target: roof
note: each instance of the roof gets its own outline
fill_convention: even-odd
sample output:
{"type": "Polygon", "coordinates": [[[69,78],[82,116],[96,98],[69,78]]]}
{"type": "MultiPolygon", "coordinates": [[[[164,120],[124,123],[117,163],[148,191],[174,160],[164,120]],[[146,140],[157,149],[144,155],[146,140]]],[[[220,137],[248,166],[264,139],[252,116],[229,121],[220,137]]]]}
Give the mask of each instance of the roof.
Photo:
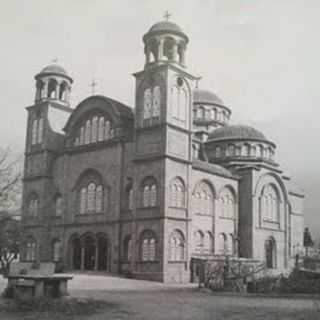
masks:
{"type": "Polygon", "coordinates": [[[236,179],[234,178],[238,178],[238,177],[232,174],[232,172],[223,167],[219,165],[210,163],[205,161],[198,160],[194,160],[192,164],[192,166],[196,169],[202,170],[214,174],[221,176],[236,179]]]}
{"type": "Polygon", "coordinates": [[[179,35],[183,37],[188,41],[188,37],[187,36],[183,31],[180,26],[173,22],[164,20],[156,23],[152,25],[148,32],[145,34],[143,38],[147,37],[154,34],[165,33],[171,33],[179,35]]]}
{"type": "Polygon", "coordinates": [[[193,92],[193,99],[194,103],[212,104],[217,105],[224,106],[224,104],[223,102],[217,95],[210,91],[201,89],[195,89],[193,92]]]}
{"type": "Polygon", "coordinates": [[[229,125],[231,126],[226,126],[219,128],[215,130],[211,133],[209,134],[208,141],[216,140],[230,140],[235,139],[235,140],[239,139],[244,140],[251,140],[268,141],[264,134],[256,129],[252,127],[243,125],[229,125]]]}
{"type": "Polygon", "coordinates": [[[57,64],[50,64],[41,70],[36,76],[37,77],[41,75],[51,75],[51,74],[63,76],[68,78],[71,80],[72,80],[71,78],[63,67],[57,64]]]}

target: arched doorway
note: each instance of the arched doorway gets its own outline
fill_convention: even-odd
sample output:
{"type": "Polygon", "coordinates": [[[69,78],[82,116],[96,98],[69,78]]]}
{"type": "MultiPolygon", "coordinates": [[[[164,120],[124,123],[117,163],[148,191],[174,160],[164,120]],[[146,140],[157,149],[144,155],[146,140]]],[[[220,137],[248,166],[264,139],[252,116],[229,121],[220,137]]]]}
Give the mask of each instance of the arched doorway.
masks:
{"type": "Polygon", "coordinates": [[[94,270],[95,268],[95,259],[96,246],[95,239],[91,236],[86,236],[84,239],[84,269],[87,270],[94,270]]]}
{"type": "Polygon", "coordinates": [[[81,243],[80,238],[74,238],[71,245],[72,247],[72,268],[76,270],[80,270],[81,268],[81,243]]]}
{"type": "Polygon", "coordinates": [[[109,252],[108,247],[108,241],[106,237],[102,235],[101,235],[99,236],[98,237],[97,244],[98,246],[97,251],[97,256],[98,260],[97,269],[101,271],[106,271],[108,268],[108,256],[109,252]]]}

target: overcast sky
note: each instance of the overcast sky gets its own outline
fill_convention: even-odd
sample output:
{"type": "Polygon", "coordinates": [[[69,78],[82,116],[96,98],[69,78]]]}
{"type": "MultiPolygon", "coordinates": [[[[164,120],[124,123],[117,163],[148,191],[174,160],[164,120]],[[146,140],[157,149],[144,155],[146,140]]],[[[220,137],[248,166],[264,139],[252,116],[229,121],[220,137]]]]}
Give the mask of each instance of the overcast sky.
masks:
{"type": "Polygon", "coordinates": [[[0,129],[0,146],[11,145],[18,154],[23,152],[25,138],[26,112],[24,108],[33,103],[35,89],[33,76],[56,57],[74,79],[72,101],[73,107],[91,93],[90,83],[94,77],[98,82],[97,93],[106,95],[133,106],[134,94],[134,80],[131,74],[143,68],[144,59],[142,37],[152,24],[163,19],[164,11],[169,10],[172,14],[171,20],[179,24],[190,38],[187,54],[187,62],[190,72],[202,76],[200,87],[211,90],[217,94],[233,112],[232,122],[253,125],[265,133],[278,147],[276,156],[283,170],[294,177],[296,182],[306,190],[306,224],[320,235],[320,197],[317,193],[320,189],[319,114],[320,88],[319,84],[320,66],[319,60],[320,54],[320,0],[186,0],[182,1],[164,0],[54,0],[0,0],[0,104],[1,108],[0,129]]]}

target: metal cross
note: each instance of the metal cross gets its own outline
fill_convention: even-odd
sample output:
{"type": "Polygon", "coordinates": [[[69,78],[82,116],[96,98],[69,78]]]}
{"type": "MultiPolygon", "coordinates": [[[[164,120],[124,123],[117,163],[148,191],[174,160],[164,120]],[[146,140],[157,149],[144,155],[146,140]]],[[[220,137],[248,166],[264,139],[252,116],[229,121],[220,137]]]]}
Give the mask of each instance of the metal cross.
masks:
{"type": "Polygon", "coordinates": [[[92,79],[92,81],[90,85],[90,86],[92,89],[92,95],[96,94],[95,93],[95,88],[97,85],[98,84],[95,79],[92,79]]]}
{"type": "Polygon", "coordinates": [[[164,18],[168,21],[171,16],[171,15],[168,10],[167,10],[164,15],[164,18]]]}

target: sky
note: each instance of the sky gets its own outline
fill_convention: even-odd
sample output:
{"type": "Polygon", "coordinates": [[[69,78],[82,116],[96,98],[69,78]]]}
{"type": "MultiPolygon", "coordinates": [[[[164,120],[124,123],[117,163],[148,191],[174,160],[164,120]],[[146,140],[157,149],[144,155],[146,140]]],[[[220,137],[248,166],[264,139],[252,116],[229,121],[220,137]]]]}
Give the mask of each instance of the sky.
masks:
{"type": "Polygon", "coordinates": [[[171,21],[178,23],[190,39],[187,52],[187,63],[190,73],[203,77],[198,86],[215,92],[233,112],[232,123],[251,125],[259,129],[271,140],[277,144],[276,158],[286,174],[290,175],[306,191],[305,210],[305,224],[311,227],[315,237],[320,237],[320,198],[317,193],[320,188],[320,159],[318,126],[320,93],[319,81],[320,67],[318,60],[320,56],[320,0],[160,0],[54,0],[0,0],[0,37],[1,41],[0,58],[0,146],[9,146],[17,154],[22,154],[24,150],[26,125],[26,107],[33,104],[35,91],[34,75],[56,58],[73,78],[72,107],[91,94],[90,84],[93,78],[97,81],[96,93],[108,96],[133,106],[134,96],[134,82],[133,73],[143,68],[144,58],[142,37],[154,23],[162,20],[167,9],[171,14],[171,21]]]}

